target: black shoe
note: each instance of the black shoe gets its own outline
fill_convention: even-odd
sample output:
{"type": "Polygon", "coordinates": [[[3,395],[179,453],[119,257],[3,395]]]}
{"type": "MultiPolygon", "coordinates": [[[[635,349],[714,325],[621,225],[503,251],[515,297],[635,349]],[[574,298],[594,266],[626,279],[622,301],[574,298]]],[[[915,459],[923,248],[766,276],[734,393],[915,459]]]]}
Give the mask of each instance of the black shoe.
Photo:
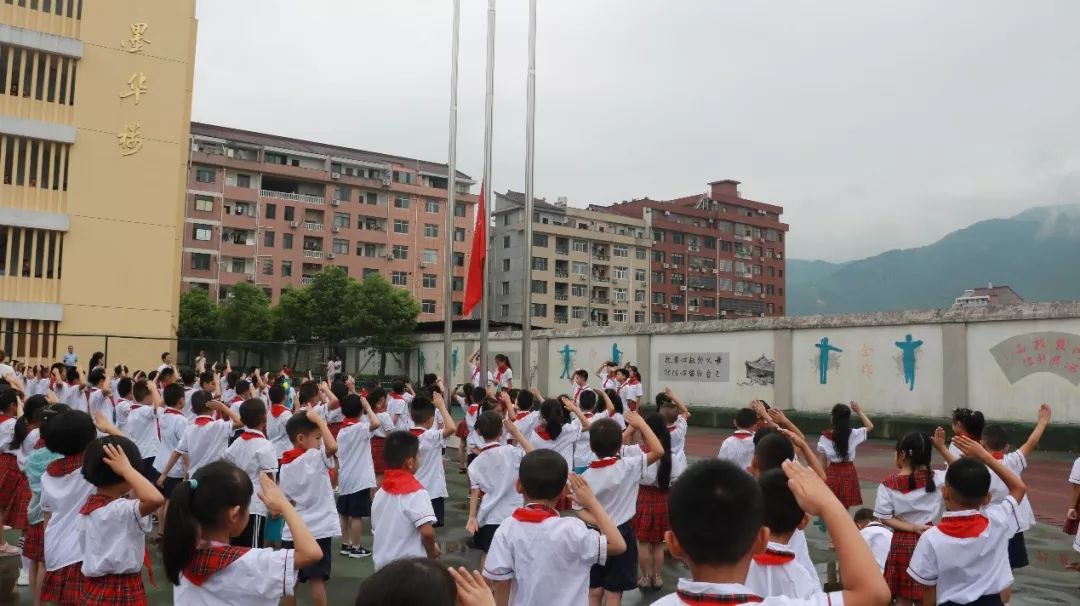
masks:
{"type": "Polygon", "coordinates": [[[371,551],[368,550],[359,545],[351,548],[351,551],[348,557],[357,559],[364,558],[371,556],[371,551]]]}
{"type": "Polygon", "coordinates": [[[352,546],[343,543],[339,551],[339,554],[345,556],[350,556],[352,552],[352,546]]]}

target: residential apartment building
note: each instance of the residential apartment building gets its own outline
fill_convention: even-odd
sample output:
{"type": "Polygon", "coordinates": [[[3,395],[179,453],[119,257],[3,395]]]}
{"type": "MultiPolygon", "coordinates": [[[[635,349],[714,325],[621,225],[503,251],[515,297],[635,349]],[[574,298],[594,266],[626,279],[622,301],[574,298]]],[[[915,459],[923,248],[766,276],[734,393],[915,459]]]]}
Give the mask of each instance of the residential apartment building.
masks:
{"type": "MultiPolygon", "coordinates": [[[[0,346],[9,356],[32,363],[55,360],[69,343],[86,358],[105,343],[101,337],[71,337],[72,332],[169,338],[175,336],[178,308],[180,238],[196,29],[194,0],[151,2],[143,0],[7,0],[0,4],[0,267],[0,346]]],[[[170,341],[115,339],[108,350],[111,358],[137,364],[156,359],[170,341]]]]}
{"type": "Polygon", "coordinates": [[[789,227],[780,221],[783,207],[745,199],[740,194],[737,181],[724,180],[710,183],[710,192],[666,201],[643,199],[613,205],[606,210],[645,221],[653,244],[650,251],[650,320],[655,323],[692,321],[739,317],[783,316],[785,312],[785,235],[789,227]]]}
{"type": "MultiPolygon", "coordinates": [[[[555,204],[535,200],[532,243],[531,324],[543,328],[620,325],[648,322],[650,255],[649,231],[643,219],[592,210],[568,208],[564,198],[555,204]]],[[[521,322],[523,304],[522,277],[525,263],[524,194],[511,191],[496,195],[490,248],[491,270],[491,318],[498,321],[521,322]]]]}
{"type": "Polygon", "coordinates": [[[257,284],[276,302],[283,288],[304,285],[325,266],[338,266],[358,280],[377,272],[394,285],[409,291],[421,306],[421,322],[443,319],[445,279],[452,279],[454,315],[461,315],[467,254],[471,242],[477,198],[471,194],[472,178],[459,172],[455,180],[457,202],[454,209],[447,209],[448,168],[443,164],[206,124],[192,123],[182,264],[184,289],[205,288],[218,300],[226,299],[230,287],[241,282],[257,284]],[[446,240],[452,240],[453,275],[446,276],[443,263],[446,240]],[[453,232],[445,233],[446,212],[453,212],[453,232]]]}

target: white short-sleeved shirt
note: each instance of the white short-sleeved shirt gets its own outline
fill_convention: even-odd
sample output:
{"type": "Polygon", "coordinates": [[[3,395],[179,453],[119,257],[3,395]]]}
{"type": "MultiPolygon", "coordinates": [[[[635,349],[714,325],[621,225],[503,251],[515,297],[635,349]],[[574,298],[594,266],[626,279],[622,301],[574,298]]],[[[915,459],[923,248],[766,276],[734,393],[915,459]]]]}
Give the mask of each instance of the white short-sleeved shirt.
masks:
{"type": "Polygon", "coordinates": [[[921,535],[913,553],[907,573],[921,585],[937,586],[937,602],[970,603],[985,595],[998,594],[1013,583],[1013,576],[1008,559],[1007,542],[1020,530],[1019,503],[1009,495],[1002,503],[986,507],[981,514],[977,509],[943,513],[942,524],[957,518],[984,519],[987,526],[973,536],[962,537],[950,536],[939,526],[930,529],[921,535]]]}
{"type": "Polygon", "coordinates": [[[188,427],[177,446],[176,451],[182,455],[187,454],[189,458],[189,474],[193,476],[200,468],[210,463],[218,461],[223,457],[228,445],[228,440],[233,430],[233,422],[225,420],[213,420],[210,416],[201,416],[196,417],[188,427]]]}
{"type": "MultiPolygon", "coordinates": [[[[25,473],[25,468],[26,462],[33,450],[36,443],[40,437],[40,430],[37,428],[31,430],[26,436],[15,453],[17,458],[19,469],[25,473]]],[[[10,444],[10,439],[8,443],[10,444]]]]}
{"type": "Polygon", "coordinates": [[[840,457],[830,434],[822,434],[818,440],[817,450],[825,455],[828,463],[852,462],[855,460],[856,450],[857,446],[866,441],[868,433],[865,427],[852,429],[849,437],[847,458],[840,457]]]}
{"type": "Polygon", "coordinates": [[[297,573],[295,569],[295,552],[291,549],[276,550],[266,549],[251,549],[227,567],[209,577],[200,585],[193,584],[181,573],[179,585],[173,589],[175,603],[187,606],[264,606],[268,604],[277,604],[284,596],[292,596],[297,580],[297,573]]]}
{"type": "Polygon", "coordinates": [[[784,544],[769,542],[766,553],[755,556],[752,561],[744,584],[757,596],[783,596],[802,599],[810,599],[822,591],[822,586],[816,576],[811,576],[795,558],[795,554],[784,544]],[[769,556],[774,556],[776,561],[772,561],[769,556]]]}
{"type": "MultiPolygon", "coordinates": [[[[1026,458],[1022,452],[1018,450],[1004,454],[1001,458],[1002,464],[1018,477],[1022,476],[1028,465],[1026,458]]],[[[1021,524],[1020,532],[1030,530],[1036,522],[1030,500],[1026,494],[1019,504],[1019,516],[1021,524]]],[[[991,505],[1003,502],[1009,491],[1003,480],[996,473],[991,473],[991,482],[989,492],[991,499],[991,505]]]]}
{"type": "MultiPolygon", "coordinates": [[[[479,366],[469,364],[470,382],[473,386],[486,387],[486,385],[482,384],[480,380],[481,375],[479,366]]],[[[494,376],[492,371],[489,369],[487,373],[488,377],[488,383],[493,383],[494,379],[493,378],[494,376]]]]}
{"type": "Polygon", "coordinates": [[[387,410],[382,412],[377,412],[376,415],[380,422],[380,426],[374,432],[372,438],[386,438],[395,428],[391,414],[387,410]]]}
{"type": "Polygon", "coordinates": [[[195,415],[191,405],[192,396],[200,389],[195,385],[184,387],[184,406],[181,412],[189,421],[194,418],[195,415]]]}
{"type": "Polygon", "coordinates": [[[579,403],[581,394],[587,391],[591,391],[591,388],[587,385],[582,386],[572,382],[571,386],[573,390],[573,401],[576,405],[579,403]]]}
{"type": "Polygon", "coordinates": [[[886,560],[891,547],[893,535],[892,529],[878,522],[871,522],[865,526],[860,530],[860,534],[867,543],[878,565],[880,571],[884,571],[886,560]]]}
{"type": "Polygon", "coordinates": [[[443,443],[442,431],[433,423],[431,428],[425,429],[417,427],[409,430],[419,439],[419,466],[415,475],[432,499],[448,497],[442,453],[443,443]]]}
{"type": "Polygon", "coordinates": [[[348,419],[339,432],[337,438],[338,449],[337,456],[339,463],[339,494],[348,495],[377,486],[375,475],[370,442],[373,433],[367,419],[354,420],[348,419]]]}
{"type": "Polygon", "coordinates": [[[267,418],[267,438],[274,444],[277,455],[279,458],[288,450],[292,448],[291,440],[290,442],[285,428],[287,423],[292,416],[292,412],[282,405],[272,405],[267,418]]]}
{"type": "Polygon", "coordinates": [[[127,416],[124,432],[138,448],[141,456],[145,459],[156,457],[160,445],[158,420],[159,414],[155,407],[151,405],[145,405],[133,404],[127,416]]]}
{"type": "Polygon", "coordinates": [[[896,518],[912,524],[931,524],[941,509],[942,501],[941,487],[944,483],[945,472],[941,470],[933,471],[932,480],[937,488],[932,492],[927,492],[923,486],[908,489],[908,476],[892,476],[878,486],[874,511],[875,517],[884,520],[896,518]],[[894,482],[899,488],[889,487],[894,482]]]}
{"type": "Polygon", "coordinates": [[[393,423],[393,430],[407,430],[410,428],[411,420],[408,409],[408,404],[405,399],[394,394],[388,394],[387,401],[387,409],[392,421],[396,418],[396,422],[393,423]]]}
{"type": "Polygon", "coordinates": [[[809,555],[809,551],[804,529],[796,529],[793,533],[787,544],[789,550],[795,553],[797,562],[815,579],[819,578],[816,568],[809,555]]]}
{"type": "MultiPolygon", "coordinates": [[[[843,606],[843,592],[825,593],[821,592],[808,599],[804,599],[781,596],[758,597],[742,603],[754,606],[843,606]]],[[[754,594],[747,586],[740,584],[719,584],[693,581],[689,579],[679,579],[677,591],[694,595],[717,596],[753,596],[754,594]]],[[[653,602],[653,606],[685,606],[685,602],[679,597],[678,593],[673,593],[653,602]]]]}
{"type": "Polygon", "coordinates": [[[509,386],[513,378],[513,371],[510,367],[503,370],[496,369],[492,377],[492,382],[496,385],[500,386],[505,389],[509,386]]]}
{"type": "Polygon", "coordinates": [[[588,527],[578,518],[553,516],[540,522],[525,522],[512,517],[506,519],[495,532],[484,566],[483,576],[494,581],[511,581],[509,604],[513,606],[529,606],[539,604],[547,606],[580,606],[588,603],[590,565],[603,565],[607,559],[607,541],[601,533],[588,527]]]}
{"type": "Polygon", "coordinates": [[[1080,456],[1074,462],[1071,469],[1069,477],[1069,482],[1075,484],[1080,484],[1080,456]]]}
{"type": "MultiPolygon", "coordinates": [[[[278,458],[273,444],[267,439],[263,433],[246,427],[241,435],[227,448],[223,458],[244,470],[251,480],[257,493],[260,485],[260,474],[264,472],[276,473],[278,466],[278,458]]],[[[250,502],[249,513],[266,517],[268,513],[266,506],[254,493],[250,502]]]]}
{"type": "Polygon", "coordinates": [[[115,425],[124,432],[126,429],[127,418],[130,414],[131,409],[134,403],[128,399],[120,397],[116,401],[114,409],[115,425]]]}
{"type": "Polygon", "coordinates": [[[755,446],[753,442],[754,432],[746,430],[737,430],[734,434],[725,439],[722,444],[717,456],[718,458],[731,461],[741,469],[747,470],[752,465],[755,446]]]}
{"type": "Polygon", "coordinates": [[[569,467],[572,468],[574,463],[574,446],[582,432],[581,426],[576,417],[569,423],[563,425],[560,434],[552,440],[545,430],[542,422],[537,415],[535,424],[531,433],[523,433],[535,449],[547,449],[554,450],[563,457],[569,467]]]}
{"type": "MultiPolygon", "coordinates": [[[[163,471],[169,459],[178,446],[189,425],[187,418],[181,412],[167,407],[159,418],[161,438],[154,462],[154,468],[159,472],[163,471]]],[[[172,478],[182,478],[186,470],[183,460],[181,457],[173,466],[167,477],[172,478]]]]}
{"type": "MultiPolygon", "coordinates": [[[[617,526],[631,521],[636,511],[637,495],[640,481],[644,478],[647,460],[639,446],[623,446],[619,457],[614,459],[610,458],[600,459],[590,464],[582,475],[593,491],[598,501],[617,526]]],[[[574,504],[575,511],[581,509],[580,505],[574,504]]]]}
{"type": "Polygon", "coordinates": [[[478,489],[483,492],[477,515],[477,521],[480,526],[495,524],[499,524],[513,513],[513,511],[524,504],[522,496],[516,489],[519,469],[524,453],[521,449],[504,446],[497,442],[483,446],[481,451],[468,467],[468,476],[472,489],[478,489]]]}
{"type": "Polygon", "coordinates": [[[57,394],[59,400],[66,405],[75,410],[89,412],[88,402],[84,395],[83,391],[79,384],[60,383],[55,386],[54,390],[57,394]]]}
{"type": "Polygon", "coordinates": [[[634,401],[640,404],[643,396],[643,389],[640,383],[632,380],[629,380],[618,388],[618,394],[623,401],[624,405],[629,406],[629,401],[634,401]]]}
{"type": "MultiPolygon", "coordinates": [[[[591,449],[589,435],[589,431],[581,431],[573,446],[573,467],[576,468],[586,467],[597,458],[595,454],[591,449]]],[[[606,411],[599,413],[585,413],[586,418],[593,422],[601,418],[606,418],[606,411]]]]}
{"type": "Polygon", "coordinates": [[[389,563],[401,559],[427,556],[418,528],[427,524],[433,524],[437,521],[429,495],[426,490],[420,489],[413,492],[402,494],[392,494],[382,490],[377,491],[372,503],[371,525],[373,536],[372,558],[375,569],[379,569],[389,563]]]}
{"type": "Polygon", "coordinates": [[[14,432],[17,421],[16,417],[6,417],[0,424],[0,454],[12,454],[17,456],[18,449],[11,449],[10,446],[14,436],[14,432]]]}
{"type": "MultiPolygon", "coordinates": [[[[297,511],[316,539],[341,536],[341,531],[329,472],[334,466],[333,457],[327,457],[323,449],[309,449],[289,463],[281,462],[279,476],[279,483],[283,493],[294,502],[297,511]]],[[[283,540],[292,541],[292,535],[286,524],[282,536],[283,540]]]]}
{"type": "Polygon", "coordinates": [[[685,446],[688,429],[687,419],[680,415],[673,424],[668,426],[670,441],[672,461],[672,479],[676,478],[685,470],[688,465],[685,450],[685,446]]]}
{"type": "Polygon", "coordinates": [[[82,573],[89,577],[98,577],[111,574],[128,574],[141,572],[144,561],[145,538],[152,530],[151,516],[140,516],[140,502],[135,499],[118,498],[86,515],[79,515],[77,519],[78,534],[81,541],[83,554],[82,573]]]}
{"type": "Polygon", "coordinates": [[[51,515],[44,536],[46,571],[54,571],[83,560],[82,542],[78,527],[79,512],[90,494],[96,489],[82,477],[81,468],[61,476],[53,476],[47,472],[42,476],[41,503],[42,511],[51,515]]]}
{"type": "MultiPolygon", "coordinates": [[[[95,418],[96,413],[100,413],[107,419],[111,421],[114,420],[114,407],[111,398],[105,394],[105,392],[99,388],[93,387],[87,395],[87,401],[88,411],[92,418],[95,418]]],[[[98,431],[98,437],[105,435],[102,431],[98,431]]]]}

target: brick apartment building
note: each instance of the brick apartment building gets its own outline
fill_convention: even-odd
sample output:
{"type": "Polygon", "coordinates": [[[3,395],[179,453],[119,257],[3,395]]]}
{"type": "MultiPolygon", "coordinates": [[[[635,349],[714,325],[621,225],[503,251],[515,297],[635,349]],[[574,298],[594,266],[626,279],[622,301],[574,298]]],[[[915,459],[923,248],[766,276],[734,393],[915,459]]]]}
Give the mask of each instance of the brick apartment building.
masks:
{"type": "Polygon", "coordinates": [[[445,233],[448,173],[446,165],[408,158],[192,122],[182,258],[182,289],[203,288],[222,301],[231,286],[244,281],[261,286],[275,302],[284,287],[305,285],[324,266],[339,266],[358,280],[375,271],[396,286],[409,290],[421,306],[421,322],[442,319],[444,279],[453,280],[453,313],[460,315],[464,290],[465,264],[472,236],[476,197],[469,192],[474,180],[459,171],[456,179],[457,197],[453,234],[445,233]],[[445,238],[453,239],[454,275],[446,277],[443,266],[445,238]]]}
{"type": "Polygon", "coordinates": [[[780,221],[782,207],[741,198],[738,181],[722,180],[710,183],[710,192],[666,201],[644,199],[615,204],[605,210],[645,220],[652,234],[650,285],[651,322],[664,323],[738,317],[781,316],[785,314],[785,234],[789,227],[780,221]]]}

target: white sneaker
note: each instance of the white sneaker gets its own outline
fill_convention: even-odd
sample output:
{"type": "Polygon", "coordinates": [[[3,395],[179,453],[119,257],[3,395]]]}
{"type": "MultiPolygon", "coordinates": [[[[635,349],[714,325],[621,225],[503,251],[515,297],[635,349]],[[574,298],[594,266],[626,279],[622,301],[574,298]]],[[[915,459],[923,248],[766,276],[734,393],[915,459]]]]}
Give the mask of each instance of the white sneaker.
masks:
{"type": "Polygon", "coordinates": [[[24,570],[21,570],[17,580],[17,586],[23,587],[30,585],[28,571],[24,570]]]}

